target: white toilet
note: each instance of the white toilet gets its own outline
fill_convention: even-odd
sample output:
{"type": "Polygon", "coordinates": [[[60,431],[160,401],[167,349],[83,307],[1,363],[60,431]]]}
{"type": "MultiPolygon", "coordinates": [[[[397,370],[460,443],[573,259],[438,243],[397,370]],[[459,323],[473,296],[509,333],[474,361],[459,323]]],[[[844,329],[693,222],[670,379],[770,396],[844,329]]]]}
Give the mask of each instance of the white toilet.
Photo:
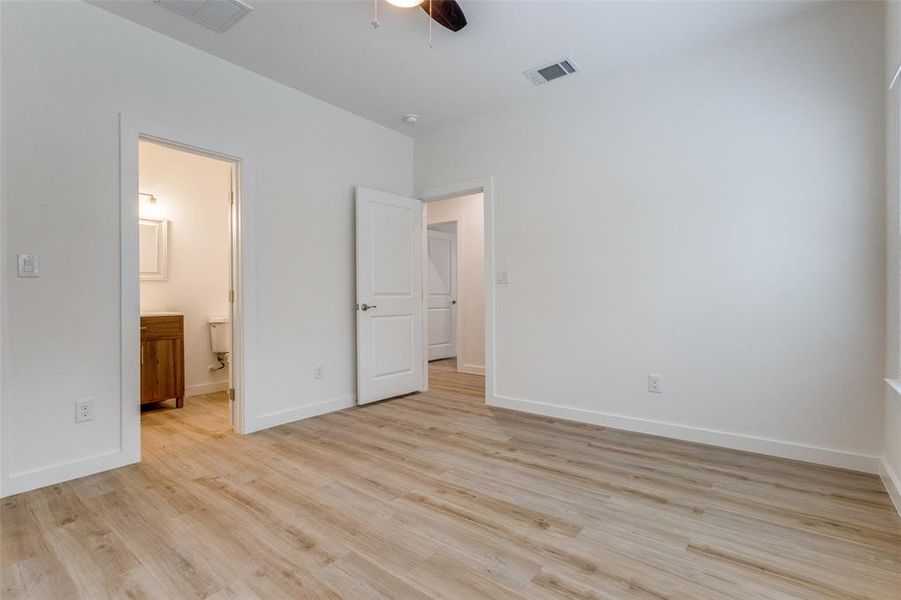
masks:
{"type": "Polygon", "coordinates": [[[216,354],[222,368],[228,363],[230,348],[231,331],[230,328],[230,321],[228,317],[210,317],[208,321],[210,331],[211,351],[216,354]]]}

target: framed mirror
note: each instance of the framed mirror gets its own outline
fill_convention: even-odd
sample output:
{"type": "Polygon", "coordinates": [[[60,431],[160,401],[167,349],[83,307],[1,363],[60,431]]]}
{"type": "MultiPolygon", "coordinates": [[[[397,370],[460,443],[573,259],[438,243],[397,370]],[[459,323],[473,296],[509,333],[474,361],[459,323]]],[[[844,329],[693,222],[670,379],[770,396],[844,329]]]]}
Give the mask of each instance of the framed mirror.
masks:
{"type": "Polygon", "coordinates": [[[141,280],[147,280],[166,281],[168,277],[168,219],[141,217],[139,221],[139,272],[141,280]]]}

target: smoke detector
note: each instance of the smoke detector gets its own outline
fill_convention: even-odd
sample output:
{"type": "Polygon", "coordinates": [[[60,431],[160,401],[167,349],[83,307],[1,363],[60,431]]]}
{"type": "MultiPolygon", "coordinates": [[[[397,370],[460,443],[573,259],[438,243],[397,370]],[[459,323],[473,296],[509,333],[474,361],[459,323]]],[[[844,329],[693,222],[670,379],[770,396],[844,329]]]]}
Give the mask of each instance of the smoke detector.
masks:
{"type": "Polygon", "coordinates": [[[404,115],[403,119],[405,123],[413,125],[417,124],[421,121],[421,116],[417,114],[413,113],[408,114],[404,115]]]}
{"type": "Polygon", "coordinates": [[[159,5],[179,15],[187,18],[211,30],[221,33],[226,31],[254,9],[240,0],[153,0],[159,5]]]}
{"type": "Polygon", "coordinates": [[[537,86],[578,72],[578,68],[572,60],[567,58],[549,65],[524,72],[524,75],[537,86]]]}

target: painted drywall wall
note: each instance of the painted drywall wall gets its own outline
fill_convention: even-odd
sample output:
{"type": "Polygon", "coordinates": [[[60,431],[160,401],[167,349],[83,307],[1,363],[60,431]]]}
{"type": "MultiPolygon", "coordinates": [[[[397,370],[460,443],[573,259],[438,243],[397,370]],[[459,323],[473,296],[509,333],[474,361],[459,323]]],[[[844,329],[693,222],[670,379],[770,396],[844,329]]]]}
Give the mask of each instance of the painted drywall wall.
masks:
{"type": "Polygon", "coordinates": [[[2,2],[1,11],[3,190],[10,222],[4,256],[30,251],[41,256],[41,278],[25,280],[6,275],[8,314],[2,325],[9,338],[3,413],[4,494],[121,465],[120,281],[119,114],[124,112],[167,127],[247,149],[254,161],[255,309],[250,341],[257,353],[248,359],[246,398],[249,404],[248,428],[255,429],[351,405],[354,396],[353,185],[358,184],[408,195],[412,188],[412,140],[82,2],[2,2]],[[92,398],[96,417],[91,422],[75,424],[75,400],[92,398]],[[325,365],[325,379],[313,380],[313,364],[325,365]]]}
{"type": "Polygon", "coordinates": [[[546,85],[541,98],[415,140],[417,190],[493,175],[495,191],[495,253],[497,269],[509,269],[511,284],[496,287],[496,384],[489,393],[492,404],[875,472],[881,449],[885,308],[884,283],[884,7],[876,2],[820,5],[688,55],[611,76],[601,88],[585,88],[577,77],[546,85]],[[663,394],[648,394],[648,374],[662,375],[663,394]]]}
{"type": "MultiPolygon", "coordinates": [[[[3,435],[3,423],[5,422],[6,384],[7,339],[7,297],[8,285],[0,285],[0,435],[3,435]]],[[[8,256],[5,251],[7,223],[5,187],[5,172],[7,145],[0,143],[0,281],[6,282],[8,275],[8,256]]],[[[5,497],[5,479],[2,474],[7,472],[7,455],[1,439],[0,441],[0,498],[5,497]]],[[[3,90],[2,75],[0,75],[0,142],[3,140],[3,90]]],[[[0,11],[0,34],[2,34],[2,11],[0,11]]],[[[0,72],[2,72],[2,57],[0,57],[0,72]]]]}
{"type": "Polygon", "coordinates": [[[140,282],[140,312],[175,311],[184,313],[185,333],[185,380],[187,396],[227,390],[228,378],[227,368],[210,372],[208,366],[219,364],[212,351],[208,321],[211,316],[228,316],[230,231],[229,219],[232,163],[142,141],[139,150],[139,190],[153,194],[157,201],[153,203],[142,197],[140,207],[141,215],[169,220],[168,251],[168,277],[166,281],[145,280],[140,282]]]}
{"type": "Polygon", "coordinates": [[[484,218],[482,194],[477,194],[431,202],[427,203],[427,218],[429,224],[453,221],[457,222],[458,306],[457,363],[459,371],[483,375],[485,369],[484,314],[485,309],[484,292],[484,218]]]}
{"type": "MultiPolygon", "coordinates": [[[[896,81],[893,89],[887,91],[886,112],[886,223],[887,256],[886,267],[886,378],[901,379],[901,357],[898,352],[901,339],[901,307],[899,303],[899,270],[901,266],[901,225],[899,219],[899,206],[901,191],[901,106],[901,81],[896,81]]],[[[884,401],[884,441],[882,475],[887,488],[892,492],[896,507],[901,515],[901,393],[891,386],[886,386],[884,401]]],[[[886,19],[886,66],[885,81],[887,86],[901,65],[901,1],[887,2],[886,19]]]]}

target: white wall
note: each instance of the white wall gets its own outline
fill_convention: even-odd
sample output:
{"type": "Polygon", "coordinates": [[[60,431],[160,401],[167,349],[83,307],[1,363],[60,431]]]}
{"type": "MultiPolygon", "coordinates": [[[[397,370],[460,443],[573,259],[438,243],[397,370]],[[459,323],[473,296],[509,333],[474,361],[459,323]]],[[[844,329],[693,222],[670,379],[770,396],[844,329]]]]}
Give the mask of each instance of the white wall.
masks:
{"type": "Polygon", "coordinates": [[[495,177],[496,268],[510,270],[511,284],[496,289],[496,382],[492,402],[514,408],[872,471],[876,471],[881,447],[885,311],[884,282],[884,109],[883,5],[875,3],[822,4],[717,45],[627,73],[611,74],[601,87],[586,90],[577,79],[547,85],[541,98],[415,140],[417,190],[485,176],[495,177]],[[664,394],[647,394],[647,375],[662,374],[664,394]]]}
{"type": "MultiPolygon", "coordinates": [[[[886,217],[887,260],[886,265],[887,292],[886,345],[886,378],[901,379],[901,358],[899,354],[899,342],[901,338],[901,308],[899,304],[899,282],[901,227],[899,223],[899,188],[901,184],[901,162],[899,120],[901,113],[901,80],[887,93],[886,112],[886,143],[887,157],[886,198],[887,202],[886,217]]],[[[897,509],[901,515],[901,392],[887,385],[885,391],[884,420],[883,479],[893,496],[897,509]]],[[[886,25],[886,86],[901,64],[901,2],[894,1],[887,4],[886,25]]]]}
{"type": "Polygon", "coordinates": [[[484,217],[482,193],[431,202],[427,203],[427,216],[429,224],[453,221],[457,222],[458,308],[457,360],[458,370],[469,373],[484,374],[485,367],[484,316],[485,307],[484,294],[484,217]]]}
{"type": "Polygon", "coordinates": [[[2,2],[2,100],[3,190],[10,227],[5,241],[4,262],[19,251],[39,254],[42,271],[40,279],[5,278],[9,317],[1,324],[8,335],[3,416],[4,493],[8,494],[121,464],[120,332],[119,113],[124,112],[172,128],[248,149],[255,164],[255,312],[249,342],[257,351],[247,364],[248,428],[255,429],[352,404],[354,388],[353,235],[353,186],[357,184],[409,195],[412,187],[412,140],[82,2],[2,2]],[[81,425],[74,422],[74,401],[81,398],[93,398],[97,418],[81,425]],[[325,364],[326,378],[313,380],[313,364],[325,364]]]}
{"type": "Polygon", "coordinates": [[[142,141],[140,145],[140,168],[139,189],[156,197],[155,204],[141,198],[141,215],[169,219],[168,254],[168,279],[164,281],[146,280],[140,282],[140,311],[175,311],[184,313],[185,331],[185,379],[187,396],[225,390],[228,383],[227,368],[212,372],[207,369],[209,365],[218,363],[212,351],[208,321],[211,316],[229,316],[228,290],[229,280],[231,163],[142,141]]]}
{"type": "MultiPolygon", "coordinates": [[[[7,235],[7,219],[5,185],[5,171],[7,147],[3,142],[3,99],[2,56],[0,56],[0,437],[5,435],[5,407],[7,395],[6,388],[6,380],[8,348],[6,323],[8,322],[7,310],[8,302],[7,298],[8,288],[7,282],[9,257],[5,250],[7,235]]],[[[8,455],[5,450],[5,446],[0,438],[0,498],[6,495],[5,478],[2,474],[7,472],[7,461],[8,455]]],[[[3,18],[0,10],[0,41],[2,41],[3,18]]]]}

